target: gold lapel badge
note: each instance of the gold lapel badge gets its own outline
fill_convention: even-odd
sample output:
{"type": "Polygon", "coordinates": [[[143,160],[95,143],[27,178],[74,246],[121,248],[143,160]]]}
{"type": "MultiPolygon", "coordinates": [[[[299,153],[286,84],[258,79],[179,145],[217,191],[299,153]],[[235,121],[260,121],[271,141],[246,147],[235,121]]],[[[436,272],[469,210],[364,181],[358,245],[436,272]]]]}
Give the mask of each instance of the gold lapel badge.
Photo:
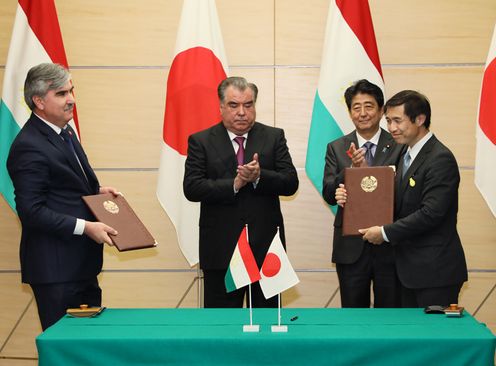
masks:
{"type": "Polygon", "coordinates": [[[414,179],[412,178],[414,177],[410,177],[409,180],[409,185],[412,187],[414,187],[416,183],[414,179]]]}

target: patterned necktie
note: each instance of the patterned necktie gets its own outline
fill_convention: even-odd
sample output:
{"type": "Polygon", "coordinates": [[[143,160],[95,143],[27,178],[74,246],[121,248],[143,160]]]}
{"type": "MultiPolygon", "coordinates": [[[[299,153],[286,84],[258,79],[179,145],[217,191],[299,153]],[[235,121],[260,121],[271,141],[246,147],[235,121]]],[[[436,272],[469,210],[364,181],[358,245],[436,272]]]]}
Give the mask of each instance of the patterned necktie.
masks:
{"type": "Polygon", "coordinates": [[[241,136],[238,136],[234,138],[234,140],[239,146],[238,150],[236,154],[238,165],[243,165],[244,163],[244,143],[245,137],[241,136]]]}
{"type": "Polygon", "coordinates": [[[60,135],[61,136],[76,159],[86,180],[88,180],[86,173],[82,165],[78,155],[76,152],[71,136],[72,135],[72,131],[68,131],[68,128],[66,128],[61,130],[60,135]]]}
{"type": "Polygon", "coordinates": [[[403,164],[402,177],[403,178],[404,178],[407,171],[410,165],[411,161],[411,157],[409,152],[407,152],[404,156],[403,164]]]}
{"type": "Polygon", "coordinates": [[[366,150],[365,154],[365,158],[367,162],[368,166],[372,166],[374,156],[372,150],[375,145],[375,144],[369,141],[367,141],[363,146],[366,150]]]}
{"type": "Polygon", "coordinates": [[[77,156],[72,140],[70,135],[67,129],[62,129],[60,133],[60,135],[66,143],[69,148],[70,151],[77,157],[77,156]]]}

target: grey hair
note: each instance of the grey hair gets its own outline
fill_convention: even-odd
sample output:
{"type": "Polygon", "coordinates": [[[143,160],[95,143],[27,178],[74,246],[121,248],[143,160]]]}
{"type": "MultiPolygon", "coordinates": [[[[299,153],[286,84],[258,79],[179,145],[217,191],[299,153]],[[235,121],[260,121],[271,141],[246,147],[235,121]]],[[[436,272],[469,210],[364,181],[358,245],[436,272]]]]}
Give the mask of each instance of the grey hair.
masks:
{"type": "Polygon", "coordinates": [[[219,84],[218,89],[218,96],[221,103],[225,102],[225,92],[227,88],[231,86],[241,91],[243,91],[249,88],[253,91],[253,98],[254,98],[253,102],[255,103],[257,99],[258,94],[258,90],[257,86],[253,83],[249,83],[246,79],[242,77],[238,77],[234,76],[235,77],[229,77],[224,80],[219,84]]]}
{"type": "Polygon", "coordinates": [[[31,68],[27,74],[24,86],[24,98],[26,103],[31,110],[34,110],[36,106],[33,101],[33,97],[38,96],[43,98],[49,90],[54,90],[63,87],[71,77],[69,71],[61,65],[52,63],[43,63],[31,68]]]}

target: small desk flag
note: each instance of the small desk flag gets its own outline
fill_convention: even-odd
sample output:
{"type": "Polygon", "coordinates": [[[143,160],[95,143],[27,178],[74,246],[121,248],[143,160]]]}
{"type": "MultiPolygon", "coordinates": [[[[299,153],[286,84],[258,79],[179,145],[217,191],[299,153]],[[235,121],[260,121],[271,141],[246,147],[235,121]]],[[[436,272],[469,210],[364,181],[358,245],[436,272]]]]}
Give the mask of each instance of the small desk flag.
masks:
{"type": "Polygon", "coordinates": [[[242,231],[230,262],[225,278],[226,291],[231,292],[235,290],[257,281],[260,280],[260,273],[248,240],[248,231],[246,225],[242,231]]]}
{"type": "Polygon", "coordinates": [[[296,274],[290,262],[279,236],[279,230],[277,232],[266,255],[261,271],[260,285],[266,299],[270,298],[290,288],[299,283],[299,279],[296,274]]]}

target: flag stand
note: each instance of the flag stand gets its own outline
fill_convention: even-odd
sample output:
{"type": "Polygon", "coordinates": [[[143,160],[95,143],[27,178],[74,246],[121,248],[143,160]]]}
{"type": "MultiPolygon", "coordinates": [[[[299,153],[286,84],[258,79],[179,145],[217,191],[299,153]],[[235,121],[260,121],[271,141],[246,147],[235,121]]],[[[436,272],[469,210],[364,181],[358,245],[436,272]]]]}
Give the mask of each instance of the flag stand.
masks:
{"type": "Polygon", "coordinates": [[[272,325],[271,327],[271,331],[274,332],[286,333],[288,330],[288,329],[287,325],[281,325],[281,295],[279,292],[278,297],[278,325],[272,325]]]}
{"type": "Polygon", "coordinates": [[[243,325],[243,332],[259,332],[259,325],[253,325],[252,303],[251,298],[251,284],[249,284],[249,298],[248,300],[249,304],[250,324],[248,325],[243,325]]]}

